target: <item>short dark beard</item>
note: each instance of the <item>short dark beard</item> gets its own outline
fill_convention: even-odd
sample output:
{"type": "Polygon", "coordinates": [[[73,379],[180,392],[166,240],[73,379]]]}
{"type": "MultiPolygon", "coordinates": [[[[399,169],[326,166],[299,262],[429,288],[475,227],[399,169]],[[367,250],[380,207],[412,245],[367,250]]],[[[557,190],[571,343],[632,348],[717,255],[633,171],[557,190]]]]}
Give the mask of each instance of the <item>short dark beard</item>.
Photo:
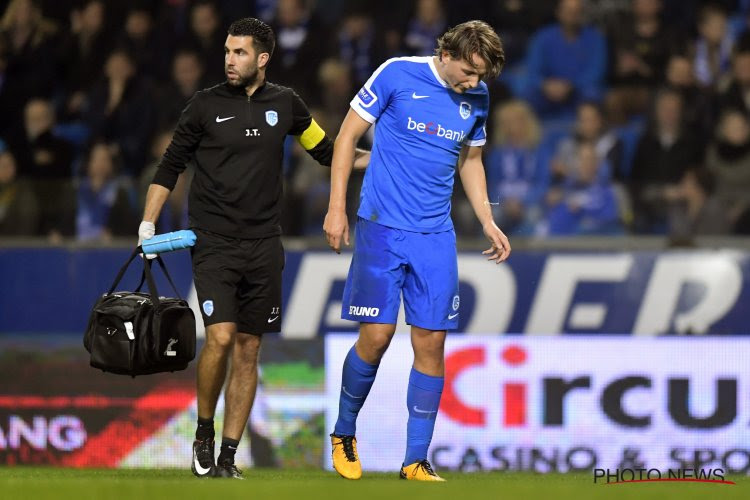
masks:
{"type": "Polygon", "coordinates": [[[259,75],[259,71],[257,67],[247,76],[239,79],[235,82],[230,82],[232,81],[227,80],[230,85],[243,88],[246,88],[255,84],[258,80],[259,75]]]}

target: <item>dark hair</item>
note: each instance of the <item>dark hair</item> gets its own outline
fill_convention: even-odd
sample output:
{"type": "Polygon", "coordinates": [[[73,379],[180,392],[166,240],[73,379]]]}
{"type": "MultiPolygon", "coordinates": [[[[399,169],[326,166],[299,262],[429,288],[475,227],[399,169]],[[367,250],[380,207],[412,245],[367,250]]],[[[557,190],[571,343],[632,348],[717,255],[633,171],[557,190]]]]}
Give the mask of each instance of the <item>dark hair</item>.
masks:
{"type": "Polygon", "coordinates": [[[444,50],[451,58],[462,59],[473,66],[473,55],[476,54],[484,60],[487,69],[486,78],[492,79],[499,75],[505,63],[505,55],[501,39],[489,24],[483,21],[473,20],[455,26],[442,35],[437,41],[436,55],[441,56],[444,50]]]}
{"type": "Polygon", "coordinates": [[[707,3],[700,8],[698,15],[698,25],[705,23],[710,15],[720,15],[728,18],[728,13],[726,9],[720,4],[715,2],[707,3]]]}
{"type": "Polygon", "coordinates": [[[269,25],[256,18],[247,17],[236,20],[232,23],[228,30],[228,34],[232,36],[248,36],[252,37],[253,46],[259,54],[265,52],[272,56],[275,46],[275,37],[273,31],[269,25]]]}

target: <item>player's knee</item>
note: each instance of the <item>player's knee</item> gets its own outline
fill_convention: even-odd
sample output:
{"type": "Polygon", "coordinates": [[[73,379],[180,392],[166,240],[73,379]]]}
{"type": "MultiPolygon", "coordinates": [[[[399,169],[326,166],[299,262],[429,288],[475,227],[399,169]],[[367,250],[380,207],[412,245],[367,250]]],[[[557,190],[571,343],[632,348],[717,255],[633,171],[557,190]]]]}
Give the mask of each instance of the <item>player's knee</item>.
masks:
{"type": "Polygon", "coordinates": [[[234,332],[229,329],[216,328],[207,330],[206,335],[206,345],[211,348],[224,351],[230,349],[233,343],[234,332]]]}
{"type": "Polygon", "coordinates": [[[371,360],[375,359],[379,360],[383,355],[389,346],[392,336],[381,332],[374,332],[376,333],[371,333],[364,337],[361,336],[358,342],[359,346],[359,350],[363,351],[371,360]]]}

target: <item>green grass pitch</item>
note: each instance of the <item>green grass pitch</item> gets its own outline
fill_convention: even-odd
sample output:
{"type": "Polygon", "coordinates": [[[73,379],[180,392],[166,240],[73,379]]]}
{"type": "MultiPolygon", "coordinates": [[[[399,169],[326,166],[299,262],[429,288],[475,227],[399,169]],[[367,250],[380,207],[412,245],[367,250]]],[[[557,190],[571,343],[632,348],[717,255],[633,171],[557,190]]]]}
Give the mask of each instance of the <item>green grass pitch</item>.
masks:
{"type": "Polygon", "coordinates": [[[323,471],[248,469],[244,471],[245,481],[194,478],[188,470],[159,470],[131,469],[127,470],[0,467],[0,498],[28,500],[45,499],[109,499],[130,498],[142,500],[161,499],[187,500],[192,498],[257,500],[312,499],[336,499],[357,500],[375,498],[390,500],[421,500],[518,499],[525,500],[548,499],[576,500],[587,499],[750,499],[750,477],[727,477],[738,484],[732,485],[694,483],[644,483],[611,485],[593,484],[592,474],[544,475],[524,473],[443,473],[448,482],[427,484],[399,480],[397,474],[366,473],[361,481],[346,481],[334,473],[323,471]]]}

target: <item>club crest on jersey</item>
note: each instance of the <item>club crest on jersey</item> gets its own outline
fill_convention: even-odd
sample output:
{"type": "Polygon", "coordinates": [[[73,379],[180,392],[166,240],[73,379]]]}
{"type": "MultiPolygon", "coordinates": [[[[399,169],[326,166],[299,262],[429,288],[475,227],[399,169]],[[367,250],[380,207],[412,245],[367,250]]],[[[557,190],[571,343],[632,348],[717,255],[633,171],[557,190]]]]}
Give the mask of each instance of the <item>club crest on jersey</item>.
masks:
{"type": "Polygon", "coordinates": [[[467,102],[461,102],[459,107],[459,111],[462,118],[464,119],[468,119],[471,114],[471,105],[467,102]]]}
{"type": "Polygon", "coordinates": [[[214,311],[214,304],[212,300],[207,300],[203,302],[202,307],[205,314],[210,317],[214,311]]]}
{"type": "Polygon", "coordinates": [[[271,126],[275,126],[278,122],[278,113],[274,110],[270,110],[265,112],[265,118],[267,123],[271,126]]]}
{"type": "Polygon", "coordinates": [[[458,295],[455,295],[453,298],[452,304],[452,308],[454,311],[458,311],[460,304],[460,299],[458,295]]]}

